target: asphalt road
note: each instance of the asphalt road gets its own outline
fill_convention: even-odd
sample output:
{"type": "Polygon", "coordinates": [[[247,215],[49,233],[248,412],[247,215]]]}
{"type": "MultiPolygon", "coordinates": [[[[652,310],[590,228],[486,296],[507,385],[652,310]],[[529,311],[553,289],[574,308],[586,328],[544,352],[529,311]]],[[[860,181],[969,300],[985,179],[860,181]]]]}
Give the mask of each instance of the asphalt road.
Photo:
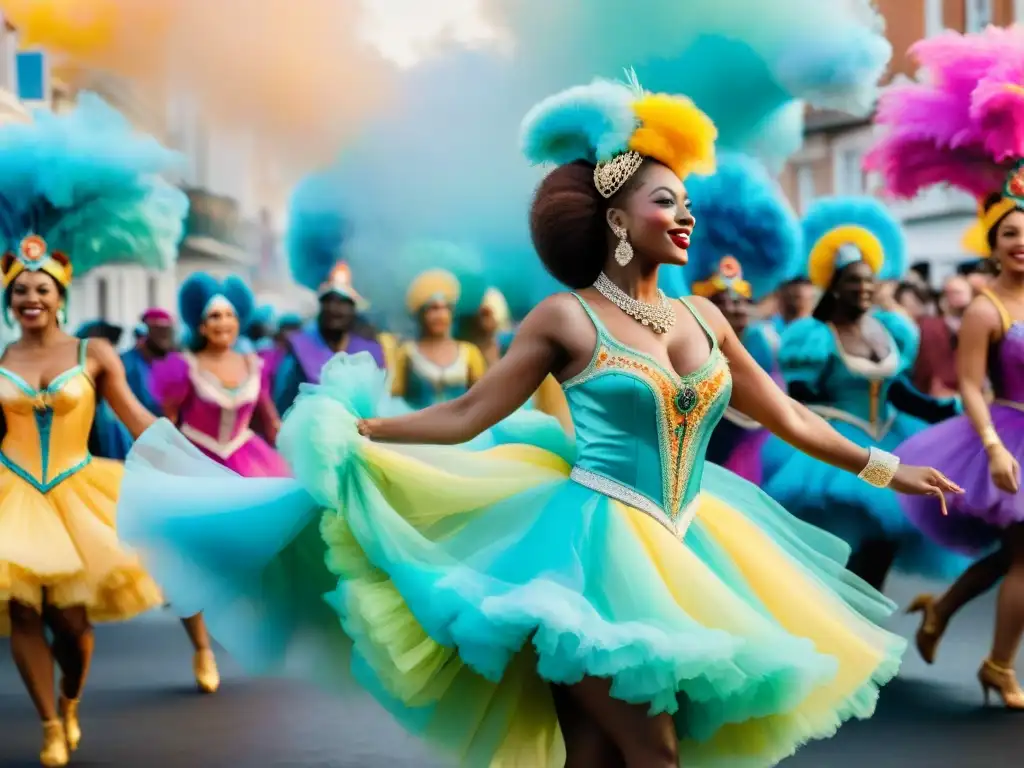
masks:
{"type": "MultiPolygon", "coordinates": [[[[191,652],[183,632],[168,614],[154,614],[126,625],[103,627],[98,631],[96,660],[82,710],[84,739],[73,765],[84,768],[106,766],[128,767],[265,768],[304,766],[311,768],[429,768],[442,765],[404,734],[368,698],[338,699],[292,684],[244,679],[226,658],[222,658],[223,687],[215,697],[195,694],[191,679],[191,652]]],[[[900,678],[884,690],[878,713],[870,722],[847,724],[835,738],[808,747],[783,764],[786,768],[972,768],[985,765],[1010,766],[1020,763],[1024,739],[1024,714],[984,708],[974,675],[988,648],[992,624],[991,595],[962,612],[944,640],[936,667],[926,667],[911,650],[900,678]]],[[[40,729],[13,667],[6,644],[0,642],[0,768],[27,768],[37,765],[40,729]]],[[[890,591],[903,604],[923,585],[900,581],[890,591]]],[[[892,627],[908,636],[916,629],[913,619],[895,617],[892,627]]]]}

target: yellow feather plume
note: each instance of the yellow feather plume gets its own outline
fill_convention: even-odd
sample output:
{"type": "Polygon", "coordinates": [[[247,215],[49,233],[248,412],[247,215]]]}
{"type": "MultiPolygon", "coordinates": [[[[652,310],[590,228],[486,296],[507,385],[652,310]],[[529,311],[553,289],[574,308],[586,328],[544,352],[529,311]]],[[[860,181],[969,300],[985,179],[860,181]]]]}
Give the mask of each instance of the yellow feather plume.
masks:
{"type": "Polygon", "coordinates": [[[881,242],[873,233],[863,227],[852,225],[844,225],[831,230],[815,243],[810,254],[808,264],[808,277],[815,286],[823,289],[828,287],[834,274],[836,258],[840,248],[846,245],[855,246],[860,252],[864,260],[877,276],[884,265],[885,257],[881,242]]]}
{"type": "Polygon", "coordinates": [[[714,143],[717,137],[717,130],[712,120],[689,99],[663,94],[647,94],[633,104],[640,126],[631,137],[628,148],[667,166],[682,179],[690,174],[709,175],[715,171],[715,154],[714,143]]]}
{"type": "Polygon", "coordinates": [[[410,314],[415,315],[428,303],[436,298],[440,298],[453,307],[458,301],[461,291],[460,283],[454,275],[446,270],[440,269],[435,269],[424,272],[413,281],[406,295],[406,305],[410,314]]]}

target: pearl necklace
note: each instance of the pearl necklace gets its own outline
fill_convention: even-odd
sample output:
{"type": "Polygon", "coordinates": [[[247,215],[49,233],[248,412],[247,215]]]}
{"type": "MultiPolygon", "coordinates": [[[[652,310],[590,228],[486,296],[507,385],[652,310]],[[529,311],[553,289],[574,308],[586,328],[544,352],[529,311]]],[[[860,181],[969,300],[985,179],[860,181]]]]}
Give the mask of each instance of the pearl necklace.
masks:
{"type": "Polygon", "coordinates": [[[649,327],[656,333],[661,334],[666,332],[675,324],[676,316],[663,291],[659,290],[659,303],[655,304],[640,301],[629,296],[602,272],[593,286],[600,294],[617,306],[620,310],[645,326],[649,327]]]}

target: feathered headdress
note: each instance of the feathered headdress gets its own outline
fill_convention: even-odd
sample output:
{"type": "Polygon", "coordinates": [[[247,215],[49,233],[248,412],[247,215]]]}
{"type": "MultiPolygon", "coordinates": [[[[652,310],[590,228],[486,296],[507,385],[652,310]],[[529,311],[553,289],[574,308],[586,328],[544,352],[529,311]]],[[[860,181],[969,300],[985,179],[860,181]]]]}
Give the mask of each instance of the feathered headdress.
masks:
{"type": "Polygon", "coordinates": [[[647,157],[666,166],[682,179],[692,173],[711,174],[715,167],[714,143],[717,133],[711,120],[685,97],[645,93],[631,72],[628,84],[597,79],[589,85],[573,87],[547,98],[532,108],[523,120],[521,141],[524,154],[531,162],[565,164],[583,159],[595,165],[594,184],[603,197],[609,198],[619,191],[647,157]]]}
{"type": "Polygon", "coordinates": [[[368,308],[368,303],[353,287],[351,270],[342,258],[342,249],[347,237],[347,224],[341,213],[340,182],[328,172],[309,175],[294,190],[291,198],[287,236],[288,257],[293,277],[299,284],[317,293],[319,297],[335,294],[354,302],[361,311],[368,308]]]}
{"type": "Polygon", "coordinates": [[[947,184],[966,191],[980,201],[1000,191],[1004,200],[980,214],[979,230],[968,235],[969,247],[988,256],[986,235],[1007,213],[1024,203],[1024,57],[1024,30],[1020,27],[1001,28],[990,26],[984,32],[967,35],[951,32],[917,42],[909,51],[920,65],[918,81],[889,87],[880,101],[876,122],[884,128],[884,134],[864,160],[866,169],[880,173],[888,194],[905,199],[934,184],[947,184]]]}
{"type": "Polygon", "coordinates": [[[902,275],[906,266],[906,240],[900,223],[878,199],[866,197],[835,197],[819,199],[812,204],[803,221],[803,240],[806,253],[807,274],[812,283],[820,288],[827,288],[837,271],[858,261],[865,261],[879,279],[895,279],[902,275]]]}
{"type": "Polygon", "coordinates": [[[748,299],[756,299],[771,291],[800,268],[802,233],[799,221],[775,180],[759,162],[743,155],[728,154],[720,156],[717,172],[711,176],[691,179],[687,185],[696,222],[688,253],[688,263],[684,269],[694,293],[705,296],[732,291],[748,299]]]}
{"type": "Polygon", "coordinates": [[[248,325],[255,310],[255,300],[252,292],[246,283],[239,277],[232,275],[221,281],[206,272],[198,272],[190,275],[180,286],[178,296],[180,316],[188,328],[194,334],[210,312],[218,308],[227,307],[236,314],[241,329],[248,325]]]}
{"type": "Polygon", "coordinates": [[[5,289],[25,270],[46,272],[66,289],[70,285],[73,273],[80,275],[100,266],[118,263],[138,264],[154,269],[166,269],[175,261],[188,207],[187,196],[158,175],[178,165],[181,158],[148,136],[136,132],[126,119],[93,94],[82,94],[74,111],[60,115],[40,110],[31,124],[10,124],[0,128],[0,230],[4,251],[0,265],[5,289]]]}
{"type": "Polygon", "coordinates": [[[384,308],[389,325],[400,325],[410,316],[414,316],[431,300],[440,298],[458,311],[474,312],[480,307],[488,287],[481,254],[469,245],[449,241],[424,239],[408,241],[386,263],[387,283],[392,286],[406,286],[405,302],[400,306],[395,301],[401,297],[392,288],[374,305],[384,308]]]}

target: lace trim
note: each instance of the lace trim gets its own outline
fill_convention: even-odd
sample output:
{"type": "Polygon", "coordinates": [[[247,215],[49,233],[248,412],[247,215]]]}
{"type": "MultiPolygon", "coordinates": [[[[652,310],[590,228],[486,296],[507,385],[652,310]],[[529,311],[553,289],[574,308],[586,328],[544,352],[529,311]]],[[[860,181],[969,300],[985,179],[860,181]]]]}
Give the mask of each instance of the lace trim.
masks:
{"type": "Polygon", "coordinates": [[[570,479],[578,484],[629,506],[650,516],[680,539],[684,537],[696,514],[699,496],[690,501],[683,509],[677,519],[673,520],[660,506],[648,497],[625,485],[600,474],[575,466],[570,472],[570,479]]]}

